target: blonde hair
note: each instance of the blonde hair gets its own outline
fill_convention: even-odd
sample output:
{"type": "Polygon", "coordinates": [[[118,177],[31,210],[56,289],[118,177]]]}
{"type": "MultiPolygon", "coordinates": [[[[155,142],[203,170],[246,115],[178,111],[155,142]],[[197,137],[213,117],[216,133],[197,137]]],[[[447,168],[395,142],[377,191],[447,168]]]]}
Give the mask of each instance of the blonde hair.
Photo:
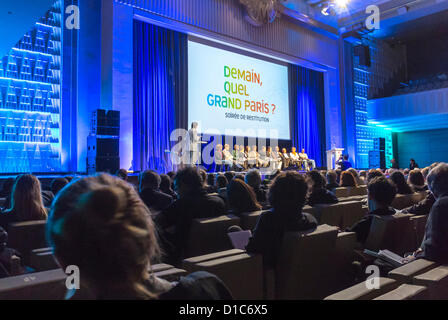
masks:
{"type": "Polygon", "coordinates": [[[107,288],[118,284],[129,298],[148,299],[156,297],[143,286],[143,282],[149,279],[148,269],[152,260],[160,255],[155,229],[149,210],[140,199],[134,188],[124,181],[106,174],[81,179],[69,185],[57,197],[50,213],[47,230],[48,238],[54,249],[55,255],[63,265],[76,265],[80,268],[82,284],[98,292],[108,292],[107,288]]]}
{"type": "Polygon", "coordinates": [[[19,221],[46,220],[47,218],[47,212],[43,204],[40,183],[36,176],[28,174],[18,176],[13,186],[11,201],[11,208],[8,210],[15,213],[19,221]]]}

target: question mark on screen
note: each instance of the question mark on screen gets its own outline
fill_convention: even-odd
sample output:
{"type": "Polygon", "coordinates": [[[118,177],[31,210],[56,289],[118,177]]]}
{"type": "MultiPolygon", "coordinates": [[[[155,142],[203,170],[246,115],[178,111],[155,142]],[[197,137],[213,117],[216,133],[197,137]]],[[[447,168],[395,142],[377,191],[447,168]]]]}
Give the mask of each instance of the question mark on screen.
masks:
{"type": "Polygon", "coordinates": [[[276,107],[273,103],[272,105],[273,107],[272,114],[274,114],[276,107]]]}

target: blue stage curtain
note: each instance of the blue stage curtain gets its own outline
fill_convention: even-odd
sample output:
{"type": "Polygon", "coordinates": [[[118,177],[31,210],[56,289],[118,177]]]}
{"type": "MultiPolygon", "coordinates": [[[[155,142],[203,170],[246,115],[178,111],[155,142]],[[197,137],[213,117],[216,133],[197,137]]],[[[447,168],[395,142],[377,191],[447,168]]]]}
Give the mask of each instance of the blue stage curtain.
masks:
{"type": "Polygon", "coordinates": [[[187,101],[187,35],[139,21],[135,20],[134,25],[134,137],[133,157],[134,161],[133,166],[135,171],[150,169],[160,172],[173,171],[173,166],[170,160],[170,154],[166,152],[171,149],[170,136],[171,132],[178,128],[185,128],[187,101]]]}
{"type": "Polygon", "coordinates": [[[304,148],[310,159],[315,159],[317,167],[321,167],[325,158],[326,139],[325,128],[325,111],[324,84],[323,73],[294,65],[289,65],[290,89],[291,112],[292,120],[292,142],[299,152],[304,148]]]}

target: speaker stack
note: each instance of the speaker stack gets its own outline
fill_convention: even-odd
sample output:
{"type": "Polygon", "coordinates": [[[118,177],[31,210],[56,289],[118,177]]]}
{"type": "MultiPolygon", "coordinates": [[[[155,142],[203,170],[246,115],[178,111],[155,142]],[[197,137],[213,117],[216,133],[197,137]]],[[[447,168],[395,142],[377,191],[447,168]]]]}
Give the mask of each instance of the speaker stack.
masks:
{"type": "Polygon", "coordinates": [[[377,168],[386,169],[386,165],[385,146],[386,148],[385,138],[375,138],[373,142],[374,142],[374,150],[369,151],[369,167],[372,168],[377,168]]]}
{"type": "Polygon", "coordinates": [[[98,109],[92,114],[91,131],[87,139],[87,172],[89,175],[98,172],[106,172],[114,174],[120,168],[119,146],[120,124],[120,111],[109,111],[98,109]]]}

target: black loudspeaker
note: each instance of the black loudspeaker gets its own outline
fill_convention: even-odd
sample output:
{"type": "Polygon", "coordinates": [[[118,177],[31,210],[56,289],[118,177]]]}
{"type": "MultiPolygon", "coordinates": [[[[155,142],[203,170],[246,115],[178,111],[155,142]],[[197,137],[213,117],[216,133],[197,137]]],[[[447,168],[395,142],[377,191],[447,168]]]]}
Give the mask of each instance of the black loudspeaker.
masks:
{"type": "Polygon", "coordinates": [[[97,110],[93,113],[91,133],[87,139],[87,172],[89,175],[98,172],[108,172],[114,174],[120,168],[119,145],[120,121],[120,112],[114,111],[97,110]]]}
{"type": "Polygon", "coordinates": [[[359,64],[362,66],[370,67],[371,65],[370,50],[368,46],[360,45],[354,47],[354,55],[359,58],[359,64]]]}
{"type": "Polygon", "coordinates": [[[381,151],[373,150],[374,151],[369,151],[369,168],[373,169],[377,168],[386,169],[386,162],[385,151],[381,151]]]}
{"type": "Polygon", "coordinates": [[[374,150],[379,151],[385,151],[386,149],[386,139],[384,138],[375,138],[373,139],[374,145],[374,150]]]}

